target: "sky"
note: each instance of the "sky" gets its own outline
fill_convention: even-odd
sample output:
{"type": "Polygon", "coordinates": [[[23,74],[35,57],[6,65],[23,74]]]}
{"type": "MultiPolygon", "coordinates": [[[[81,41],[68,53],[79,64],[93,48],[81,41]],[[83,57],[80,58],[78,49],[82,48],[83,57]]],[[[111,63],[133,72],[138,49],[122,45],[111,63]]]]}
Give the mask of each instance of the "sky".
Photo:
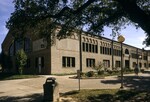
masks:
{"type": "MultiPolygon", "coordinates": [[[[144,49],[150,50],[150,47],[147,47],[145,48],[145,45],[142,44],[145,38],[145,34],[146,35],[143,30],[139,28],[140,29],[137,29],[133,26],[127,26],[127,28],[123,30],[120,31],[120,35],[121,33],[125,38],[125,42],[123,43],[127,43],[126,44],[140,48],[144,48],[144,49]]],[[[14,9],[13,0],[0,0],[0,53],[1,51],[1,45],[4,39],[7,34],[8,30],[5,26],[6,25],[6,21],[8,21],[8,20],[11,15],[12,12],[13,14],[14,9]]],[[[106,37],[111,39],[112,37],[109,35],[112,34],[112,30],[106,27],[105,26],[104,33],[104,37],[106,37]]],[[[117,40],[117,37],[114,39],[117,40]]]]}

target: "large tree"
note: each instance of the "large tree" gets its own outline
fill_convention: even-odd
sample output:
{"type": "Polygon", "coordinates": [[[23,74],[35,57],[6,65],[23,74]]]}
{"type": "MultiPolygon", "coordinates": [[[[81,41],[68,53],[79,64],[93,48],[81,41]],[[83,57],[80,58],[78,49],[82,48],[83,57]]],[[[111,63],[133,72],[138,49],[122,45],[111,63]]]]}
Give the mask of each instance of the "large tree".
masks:
{"type": "Polygon", "coordinates": [[[104,26],[107,26],[118,31],[125,26],[123,25],[131,24],[137,27],[141,27],[146,33],[147,37],[145,40],[145,45],[150,45],[150,1],[148,0],[14,0],[15,10],[12,14],[8,22],[7,23],[7,28],[11,30],[15,37],[16,36],[21,36],[26,33],[30,28],[33,33],[35,33],[40,34],[45,37],[49,38],[50,37],[48,33],[46,32],[52,32],[55,27],[56,29],[56,26],[61,25],[61,30],[57,36],[60,39],[65,37],[70,34],[74,29],[83,30],[95,34],[100,35],[103,31],[104,26]]]}

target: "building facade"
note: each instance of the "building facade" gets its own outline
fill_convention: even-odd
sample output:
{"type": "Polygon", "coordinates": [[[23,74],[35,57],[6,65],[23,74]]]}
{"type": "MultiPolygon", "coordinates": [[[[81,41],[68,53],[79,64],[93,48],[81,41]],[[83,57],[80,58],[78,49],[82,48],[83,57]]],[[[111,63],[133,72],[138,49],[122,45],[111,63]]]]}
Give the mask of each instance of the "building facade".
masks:
{"type": "MultiPolygon", "coordinates": [[[[26,68],[24,70],[25,73],[36,74],[50,74],[71,73],[76,73],[79,69],[85,72],[92,70],[93,70],[93,67],[99,65],[99,64],[103,64],[104,68],[106,68],[112,70],[112,68],[120,68],[121,66],[121,44],[116,41],[112,41],[112,40],[107,38],[94,35],[83,32],[80,37],[77,33],[75,33],[65,39],[59,40],[55,38],[53,38],[53,44],[52,46],[48,46],[48,41],[43,38],[36,37],[32,35],[28,34],[25,36],[23,40],[15,39],[13,37],[10,32],[9,32],[4,40],[2,44],[2,50],[6,55],[10,56],[12,63],[12,67],[10,70],[11,72],[15,72],[18,70],[16,65],[15,62],[15,56],[16,52],[20,49],[24,49],[28,57],[26,68]],[[82,67],[80,67],[80,63],[82,59],[82,67]],[[81,51],[80,50],[80,44],[81,46],[81,51]],[[81,41],[80,39],[81,36],[81,41]],[[80,52],[82,53],[81,55],[80,52]]],[[[137,63],[141,69],[143,69],[150,68],[150,51],[149,51],[142,49],[137,48],[133,46],[129,45],[123,43],[123,68],[128,68],[133,69],[137,63]]],[[[57,29],[55,33],[56,33],[60,30],[57,29]]]]}

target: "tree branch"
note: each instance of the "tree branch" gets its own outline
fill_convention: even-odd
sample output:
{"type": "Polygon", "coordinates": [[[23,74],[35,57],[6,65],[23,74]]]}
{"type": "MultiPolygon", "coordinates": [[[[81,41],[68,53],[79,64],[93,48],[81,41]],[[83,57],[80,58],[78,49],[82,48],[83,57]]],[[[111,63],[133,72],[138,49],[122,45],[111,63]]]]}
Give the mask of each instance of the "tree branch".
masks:
{"type": "Polygon", "coordinates": [[[134,0],[116,0],[122,7],[128,15],[130,20],[136,23],[138,23],[139,26],[149,35],[150,35],[150,15],[145,12],[138,6],[137,5],[135,2],[131,2],[134,0]]]}

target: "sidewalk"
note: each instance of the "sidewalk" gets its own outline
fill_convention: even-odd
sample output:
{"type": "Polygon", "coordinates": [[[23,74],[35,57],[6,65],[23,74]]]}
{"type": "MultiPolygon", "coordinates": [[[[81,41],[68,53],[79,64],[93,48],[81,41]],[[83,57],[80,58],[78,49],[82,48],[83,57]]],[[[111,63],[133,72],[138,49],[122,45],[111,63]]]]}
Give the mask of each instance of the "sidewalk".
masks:
{"type": "MultiPolygon", "coordinates": [[[[79,88],[78,79],[70,79],[69,77],[73,75],[62,76],[46,75],[45,77],[45,75],[38,78],[26,79],[14,80],[0,81],[0,100],[5,99],[10,99],[13,97],[21,99],[20,97],[27,99],[33,98],[37,99],[38,97],[42,97],[43,93],[43,84],[44,84],[47,77],[55,77],[57,82],[59,83],[59,89],[60,93],[62,93],[74,90],[78,90],[79,88]]],[[[80,80],[80,83],[81,89],[116,89],[120,88],[120,78],[119,78],[116,76],[109,76],[102,79],[92,79],[80,80]]],[[[135,76],[135,74],[128,74],[124,75],[124,87],[127,88],[134,88],[149,89],[150,83],[150,74],[146,73],[139,73],[139,76],[135,76]]],[[[25,101],[27,102],[29,101],[25,101]]]]}

